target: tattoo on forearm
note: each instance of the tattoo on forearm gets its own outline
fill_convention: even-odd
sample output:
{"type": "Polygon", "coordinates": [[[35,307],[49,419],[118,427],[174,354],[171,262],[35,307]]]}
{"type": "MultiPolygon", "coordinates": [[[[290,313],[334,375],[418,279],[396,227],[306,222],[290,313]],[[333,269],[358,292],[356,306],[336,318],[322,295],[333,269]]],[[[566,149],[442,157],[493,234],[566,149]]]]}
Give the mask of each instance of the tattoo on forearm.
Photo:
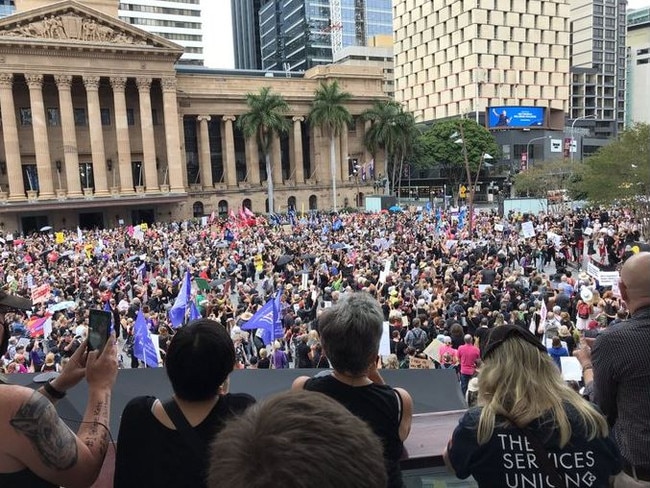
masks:
{"type": "Polygon", "coordinates": [[[49,400],[35,391],[28,400],[23,403],[10,422],[14,429],[27,437],[38,452],[43,463],[50,468],[63,471],[68,469],[76,464],[78,457],[77,445],[75,435],[63,422],[59,417],[54,407],[49,400]]]}
{"type": "Polygon", "coordinates": [[[92,418],[90,422],[90,427],[87,434],[83,440],[87,447],[94,450],[96,447],[103,457],[108,448],[109,438],[109,434],[106,425],[108,421],[110,398],[105,398],[96,404],[92,412],[92,418]]]}

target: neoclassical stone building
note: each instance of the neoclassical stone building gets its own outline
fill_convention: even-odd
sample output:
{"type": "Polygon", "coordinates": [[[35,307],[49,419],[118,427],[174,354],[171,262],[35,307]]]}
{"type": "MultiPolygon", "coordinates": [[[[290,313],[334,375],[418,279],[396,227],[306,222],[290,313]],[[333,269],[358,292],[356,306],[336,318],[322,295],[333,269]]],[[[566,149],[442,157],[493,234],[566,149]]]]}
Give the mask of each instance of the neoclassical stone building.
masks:
{"type": "Polygon", "coordinates": [[[1,116],[0,161],[0,231],[28,231],[48,225],[58,228],[105,226],[176,219],[236,211],[244,205],[259,213],[267,209],[264,160],[254,139],[246,140],[235,121],[247,110],[245,95],[266,86],[288,99],[292,130],[274,141],[272,155],[276,210],[283,211],[292,203],[299,210],[331,208],[331,178],[329,168],[329,140],[307,121],[314,92],[321,81],[336,79],[353,97],[349,107],[355,122],[337,139],[337,199],[340,206],[353,206],[372,190],[368,165],[372,157],[362,146],[366,126],[358,116],[376,100],[384,97],[380,69],[332,65],[314,68],[298,78],[175,66],[183,48],[138,29],[100,11],[70,0],[19,13],[0,20],[0,108],[1,116]],[[351,177],[351,160],[366,170],[351,177]]]}

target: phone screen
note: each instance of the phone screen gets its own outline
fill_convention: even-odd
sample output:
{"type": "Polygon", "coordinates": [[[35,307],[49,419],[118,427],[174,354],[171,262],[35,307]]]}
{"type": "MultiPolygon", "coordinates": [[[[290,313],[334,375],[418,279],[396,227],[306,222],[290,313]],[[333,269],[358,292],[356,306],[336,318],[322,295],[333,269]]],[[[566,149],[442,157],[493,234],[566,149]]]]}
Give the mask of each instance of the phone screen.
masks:
{"type": "Polygon", "coordinates": [[[110,334],[110,327],[112,316],[111,312],[95,309],[91,309],[89,312],[89,322],[88,345],[88,350],[103,350],[110,334]]]}

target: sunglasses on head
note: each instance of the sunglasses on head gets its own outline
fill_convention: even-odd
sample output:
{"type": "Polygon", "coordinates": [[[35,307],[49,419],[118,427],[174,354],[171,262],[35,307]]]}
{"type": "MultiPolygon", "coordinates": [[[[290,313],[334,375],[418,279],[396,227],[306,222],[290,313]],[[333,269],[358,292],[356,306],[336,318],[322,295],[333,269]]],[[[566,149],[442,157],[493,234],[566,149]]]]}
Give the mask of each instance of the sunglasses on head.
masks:
{"type": "Polygon", "coordinates": [[[523,339],[528,343],[535,347],[542,352],[547,353],[547,351],[543,344],[531,333],[527,330],[515,325],[504,325],[502,326],[498,326],[492,329],[487,338],[486,344],[481,353],[481,359],[484,360],[505,342],[514,337],[519,337],[523,339]]]}

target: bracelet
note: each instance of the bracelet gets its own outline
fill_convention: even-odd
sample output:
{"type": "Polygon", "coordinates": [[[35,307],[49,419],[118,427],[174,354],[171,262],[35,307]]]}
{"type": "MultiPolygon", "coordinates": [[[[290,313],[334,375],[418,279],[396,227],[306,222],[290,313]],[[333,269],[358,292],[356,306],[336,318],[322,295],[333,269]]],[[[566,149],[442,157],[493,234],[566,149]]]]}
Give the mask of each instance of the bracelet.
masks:
{"type": "Polygon", "coordinates": [[[59,400],[65,397],[66,396],[66,392],[62,392],[56,389],[51,383],[53,379],[43,384],[43,388],[46,393],[51,397],[57,400],[59,400]]]}

